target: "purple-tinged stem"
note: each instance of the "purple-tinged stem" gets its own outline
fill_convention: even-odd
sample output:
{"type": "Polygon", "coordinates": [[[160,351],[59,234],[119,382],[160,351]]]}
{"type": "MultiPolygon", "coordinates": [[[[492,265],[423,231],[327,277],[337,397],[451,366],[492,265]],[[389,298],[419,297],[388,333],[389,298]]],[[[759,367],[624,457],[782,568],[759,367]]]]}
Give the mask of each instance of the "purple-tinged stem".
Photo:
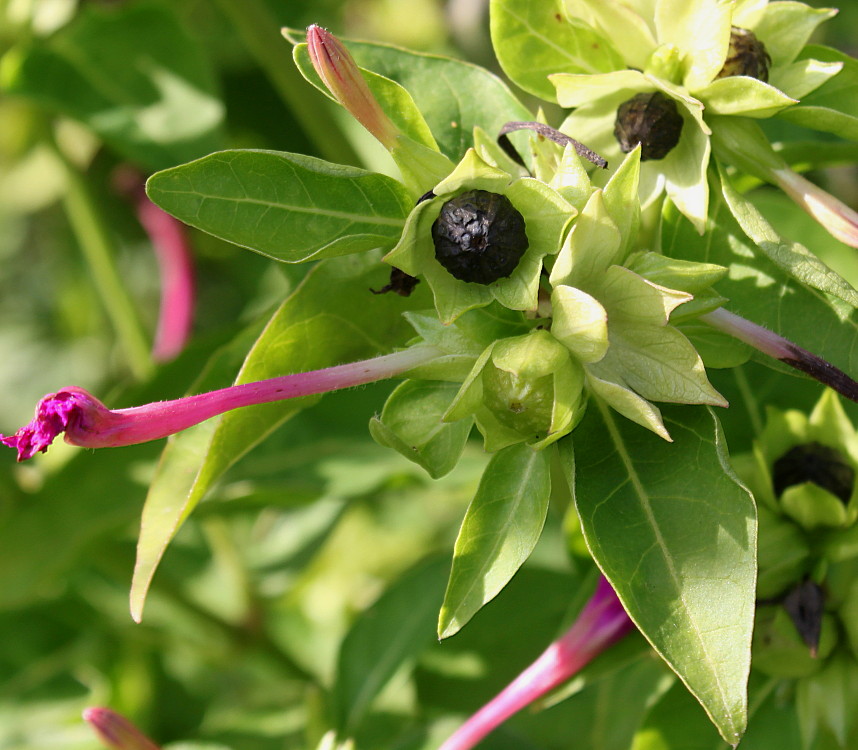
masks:
{"type": "Polygon", "coordinates": [[[94,729],[98,737],[105,746],[117,750],[159,750],[158,746],[147,737],[128,719],[108,708],[98,707],[84,709],[82,717],[94,729]]]}
{"type": "Polygon", "coordinates": [[[555,641],[528,667],[500,693],[472,716],[441,746],[438,750],[469,750],[509,717],[570,678],[596,656],[630,632],[634,627],[611,586],[604,577],[600,577],[596,590],[572,627],[559,639],[555,641]]]}
{"type": "Polygon", "coordinates": [[[155,360],[161,362],[171,361],[184,349],[192,329],[195,290],[193,260],[185,228],[181,223],[151,202],[141,188],[136,197],[136,208],[138,219],[150,237],[158,262],[161,280],[161,299],[158,322],[152,353],[155,360]]]}
{"type": "Polygon", "coordinates": [[[83,388],[69,387],[44,397],[37,406],[35,419],[12,436],[0,436],[0,442],[17,449],[19,462],[28,459],[38,452],[44,452],[58,434],[64,432],[66,442],[76,446],[92,448],[125,446],[159,439],[183,430],[216,416],[240,407],[274,402],[333,391],[394,377],[441,355],[441,351],[426,345],[363,361],[233,386],[201,394],[124,409],[110,410],[83,388]]]}
{"type": "Polygon", "coordinates": [[[825,360],[771,331],[724,309],[720,308],[700,316],[700,320],[746,343],[760,351],[810,376],[849,399],[858,402],[858,383],[843,372],[825,360]]]}

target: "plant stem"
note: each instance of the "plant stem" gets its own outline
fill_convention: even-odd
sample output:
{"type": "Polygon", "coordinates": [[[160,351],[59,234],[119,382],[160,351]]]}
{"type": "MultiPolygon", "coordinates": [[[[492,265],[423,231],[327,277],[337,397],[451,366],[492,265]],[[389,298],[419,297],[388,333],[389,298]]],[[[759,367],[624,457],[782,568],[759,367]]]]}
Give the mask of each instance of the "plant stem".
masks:
{"type": "Polygon", "coordinates": [[[114,261],[116,253],[112,240],[91,192],[78,168],[70,161],[56,142],[49,138],[48,142],[66,169],[67,185],[64,201],[69,222],[89,268],[94,285],[125,354],[128,366],[135,378],[139,380],[145,379],[151,374],[153,367],[148,344],[131,298],[120,277],[114,261]]]}
{"type": "Polygon", "coordinates": [[[273,16],[263,0],[218,0],[221,10],[234,26],[288,108],[323,158],[333,162],[355,165],[360,164],[360,159],[331,116],[322,97],[303,79],[292,58],[290,45],[280,34],[277,19],[273,16]]]}

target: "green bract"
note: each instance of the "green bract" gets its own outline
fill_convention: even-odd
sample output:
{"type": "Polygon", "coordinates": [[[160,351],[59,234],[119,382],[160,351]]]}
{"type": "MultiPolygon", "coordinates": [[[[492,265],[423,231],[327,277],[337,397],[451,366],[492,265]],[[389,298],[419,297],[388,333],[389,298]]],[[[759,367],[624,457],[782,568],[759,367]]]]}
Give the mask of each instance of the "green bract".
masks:
{"type": "MultiPolygon", "coordinates": [[[[579,215],[551,270],[552,333],[584,367],[588,388],[622,414],[669,440],[659,411],[649,400],[691,404],[727,405],[707,380],[702,361],[690,341],[670,323],[674,312],[682,305],[689,305],[699,293],[705,300],[708,286],[722,276],[726,269],[713,265],[670,260],[652,252],[637,252],[629,256],[630,234],[636,223],[626,208],[638,189],[639,149],[628,156],[604,191],[596,189],[579,215]]],[[[705,303],[694,311],[697,315],[707,309],[705,303]]],[[[718,306],[721,301],[713,296],[711,304],[718,306]]]]}
{"type": "Polygon", "coordinates": [[[542,448],[570,432],[579,421],[584,409],[584,375],[580,364],[573,359],[568,350],[546,331],[536,330],[523,336],[499,340],[488,347],[479,358],[444,416],[445,421],[454,421],[474,415],[478,427],[484,436],[486,450],[493,451],[521,442],[528,442],[535,448],[542,448]]]}
{"type": "Polygon", "coordinates": [[[624,0],[585,0],[568,6],[563,33],[555,28],[562,15],[527,11],[528,0],[492,0],[493,40],[506,73],[521,86],[546,98],[555,98],[533,79],[533,72],[522,60],[499,54],[501,49],[523,45],[521,38],[552,40],[559,34],[569,35],[580,45],[601,46],[605,51],[596,58],[597,65],[588,65],[585,57],[576,58],[556,52],[544,54],[538,70],[555,65],[548,77],[556,90],[556,102],[574,109],[560,128],[585,143],[610,161],[619,159],[621,149],[612,135],[619,105],[638,93],[659,91],[675,101],[685,124],[678,144],[665,158],[652,160],[642,167],[640,193],[644,207],[654,201],[664,190],[702,233],[708,210],[708,189],[705,175],[710,155],[711,114],[757,118],[768,117],[792,106],[840,71],[843,64],[797,58],[815,27],[835,13],[830,9],[814,9],[797,2],[722,2],[718,0],[624,0]],[[728,56],[733,27],[753,32],[772,60],[768,82],[742,75],[721,74],[728,56]]]}
{"type": "Polygon", "coordinates": [[[755,627],[753,666],[761,672],[779,678],[795,680],[800,729],[806,746],[811,744],[822,726],[834,733],[845,747],[845,738],[854,724],[854,712],[839,709],[854,704],[858,679],[858,638],[858,546],[855,478],[858,467],[858,438],[834,391],[826,390],[809,416],[797,410],[768,409],[767,422],[751,454],[735,457],[736,468],[758,499],[759,545],[758,609],[755,627]],[[803,451],[810,451],[809,460],[802,462],[803,451]]]}
{"type": "Polygon", "coordinates": [[[436,198],[419,203],[408,217],[401,239],[384,260],[411,275],[424,277],[432,290],[438,315],[444,323],[449,323],[468,310],[487,305],[494,300],[511,309],[524,311],[536,309],[539,284],[543,258],[559,251],[565,228],[577,212],[556,190],[533,178],[515,178],[508,173],[487,163],[471,148],[450,175],[432,189],[436,198]],[[462,281],[455,278],[436,260],[431,228],[446,200],[470,190],[482,190],[505,195],[524,218],[529,247],[511,275],[486,285],[462,281]]]}

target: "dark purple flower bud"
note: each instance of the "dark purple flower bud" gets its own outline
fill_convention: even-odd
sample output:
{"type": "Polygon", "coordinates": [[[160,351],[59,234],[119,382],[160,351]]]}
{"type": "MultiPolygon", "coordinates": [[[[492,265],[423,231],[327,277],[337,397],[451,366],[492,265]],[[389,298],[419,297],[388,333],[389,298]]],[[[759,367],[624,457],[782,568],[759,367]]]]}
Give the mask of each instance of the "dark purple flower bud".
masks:
{"type": "Polygon", "coordinates": [[[823,621],[825,598],[824,592],[819,585],[811,581],[805,581],[792,589],[784,599],[783,605],[796,627],[797,631],[810,650],[812,656],[816,656],[818,650],[823,621]]]}
{"type": "Polygon", "coordinates": [[[432,228],[432,236],[435,248],[435,257],[452,276],[462,281],[486,285],[512,274],[529,245],[523,216],[505,196],[482,190],[470,190],[445,202],[432,228]]]}
{"type": "Polygon", "coordinates": [[[734,26],[732,26],[728,53],[723,67],[715,78],[720,78],[734,76],[747,76],[755,78],[764,82],[768,82],[769,68],[772,61],[763,43],[749,30],[734,26]]]}
{"type": "Polygon", "coordinates": [[[684,122],[675,101],[661,92],[656,92],[638,94],[622,103],[618,108],[614,131],[614,135],[624,153],[630,153],[640,142],[641,146],[641,161],[662,159],[678,144],[684,122]]]}
{"type": "Polygon", "coordinates": [[[828,491],[847,504],[853,492],[855,476],[854,470],[841,453],[835,449],[816,442],[812,442],[794,447],[773,463],[773,481],[775,494],[779,497],[788,487],[807,482],[811,482],[828,491]]]}

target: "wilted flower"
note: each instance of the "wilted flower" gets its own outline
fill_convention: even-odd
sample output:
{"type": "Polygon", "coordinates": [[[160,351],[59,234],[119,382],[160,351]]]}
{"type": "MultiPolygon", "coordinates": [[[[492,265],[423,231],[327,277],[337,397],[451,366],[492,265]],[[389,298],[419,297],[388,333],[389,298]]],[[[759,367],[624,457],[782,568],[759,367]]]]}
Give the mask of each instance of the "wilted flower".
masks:
{"type": "Polygon", "coordinates": [[[475,714],[444,743],[439,750],[468,750],[512,715],[570,678],[594,658],[634,629],[634,625],[623,608],[612,587],[604,577],[600,577],[596,590],[574,624],[562,637],[555,641],[527,668],[499,694],[475,714]]]}
{"type": "Polygon", "coordinates": [[[130,720],[108,708],[98,707],[84,709],[83,719],[90,724],[104,745],[115,750],[159,750],[158,746],[142,733],[130,720]]]}
{"type": "Polygon", "coordinates": [[[58,435],[63,433],[67,443],[86,448],[118,447],[156,440],[188,428],[210,418],[240,407],[273,402],[355,386],[392,377],[437,357],[441,352],[431,347],[414,347],[406,350],[364,361],[250,383],[245,383],[206,393],[124,409],[111,410],[82,388],[68,387],[46,396],[39,402],[34,419],[11,436],[0,436],[0,442],[17,450],[19,462],[31,458],[38,452],[44,452],[58,435]]]}

